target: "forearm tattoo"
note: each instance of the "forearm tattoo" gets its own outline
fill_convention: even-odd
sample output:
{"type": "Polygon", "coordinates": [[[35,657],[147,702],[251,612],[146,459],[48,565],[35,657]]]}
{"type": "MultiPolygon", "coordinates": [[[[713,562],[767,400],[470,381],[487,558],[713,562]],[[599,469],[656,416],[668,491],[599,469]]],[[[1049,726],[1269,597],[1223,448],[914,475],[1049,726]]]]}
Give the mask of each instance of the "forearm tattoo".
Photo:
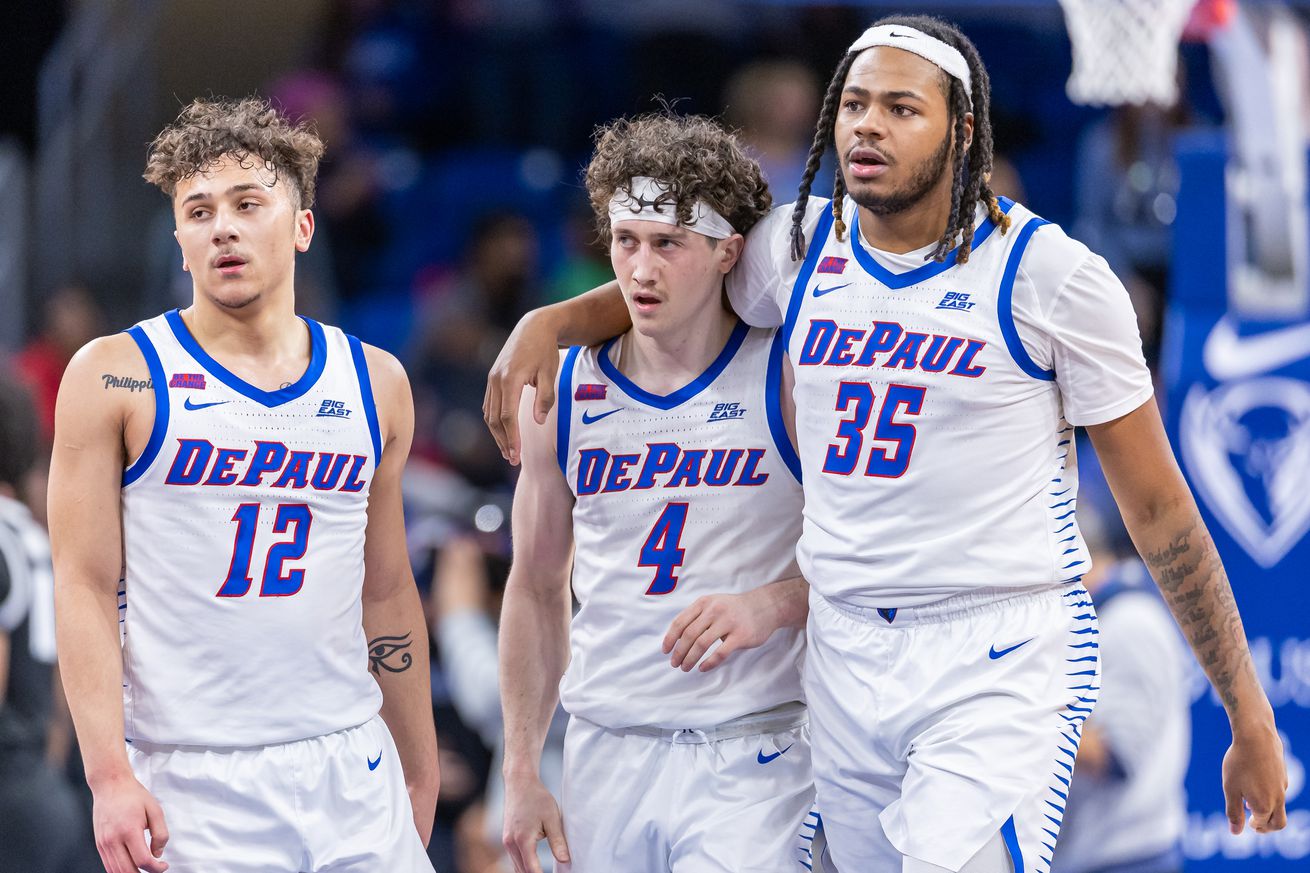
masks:
{"type": "Polygon", "coordinates": [[[1175,534],[1163,548],[1145,553],[1143,556],[1196,656],[1230,713],[1235,713],[1237,708],[1237,683],[1243,674],[1255,675],[1241,621],[1230,584],[1211,538],[1195,517],[1189,526],[1175,534]]]}
{"type": "Polygon", "coordinates": [[[152,390],[153,385],[152,380],[148,379],[143,380],[127,376],[118,376],[106,373],[101,376],[105,390],[112,388],[119,388],[126,389],[132,392],[152,390]]]}
{"type": "Polygon", "coordinates": [[[379,676],[383,670],[392,673],[401,673],[409,669],[413,661],[412,655],[406,650],[412,645],[411,632],[400,636],[379,636],[369,642],[368,650],[371,670],[379,676]]]}

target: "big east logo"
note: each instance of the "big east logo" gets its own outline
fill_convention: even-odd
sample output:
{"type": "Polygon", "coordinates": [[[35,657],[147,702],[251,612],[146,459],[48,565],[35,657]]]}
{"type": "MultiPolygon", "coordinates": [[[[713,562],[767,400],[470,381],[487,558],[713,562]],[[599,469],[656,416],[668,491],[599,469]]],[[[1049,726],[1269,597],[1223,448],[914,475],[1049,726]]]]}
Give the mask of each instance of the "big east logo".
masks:
{"type": "Polygon", "coordinates": [[[316,413],[316,417],[332,417],[345,418],[349,416],[351,411],[345,408],[343,401],[332,400],[328,399],[323,401],[318,412],[316,413]]]}
{"type": "Polygon", "coordinates": [[[738,402],[722,402],[716,404],[708,419],[709,422],[728,420],[740,418],[745,414],[746,409],[742,408],[738,402]]]}

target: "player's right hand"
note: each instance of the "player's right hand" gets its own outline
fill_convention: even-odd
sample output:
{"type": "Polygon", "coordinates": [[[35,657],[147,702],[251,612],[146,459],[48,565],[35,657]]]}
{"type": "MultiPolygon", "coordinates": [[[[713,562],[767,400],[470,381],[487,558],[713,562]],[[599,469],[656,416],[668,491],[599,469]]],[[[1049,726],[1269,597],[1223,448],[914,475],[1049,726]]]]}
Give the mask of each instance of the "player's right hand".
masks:
{"type": "Polygon", "coordinates": [[[559,808],[554,798],[538,778],[526,778],[518,781],[506,780],[504,831],[502,841],[516,873],[542,873],[537,854],[537,844],[543,838],[547,840],[553,855],[557,861],[565,863],[570,860],[559,808]]]}
{"type": "Polygon", "coordinates": [[[1267,720],[1260,720],[1254,728],[1234,729],[1232,744],[1223,759],[1222,777],[1226,803],[1226,811],[1232,834],[1240,834],[1247,824],[1257,833],[1268,833],[1286,828],[1286,794],[1288,780],[1282,742],[1275,728],[1271,712],[1267,720]]]}
{"type": "Polygon", "coordinates": [[[545,424],[547,414],[554,404],[556,376],[559,367],[558,334],[546,315],[538,310],[524,316],[510,335],[489,372],[483,407],[484,419],[506,460],[515,465],[519,464],[521,445],[518,423],[519,405],[523,389],[528,384],[536,387],[534,414],[537,424],[545,424]]]}
{"type": "Polygon", "coordinates": [[[93,788],[93,827],[98,851],[107,873],[136,873],[140,869],[152,873],[164,873],[170,866],[161,857],[169,836],[162,809],[156,800],[137,779],[129,775],[93,788]],[[146,844],[145,831],[150,833],[150,843],[146,844]]]}

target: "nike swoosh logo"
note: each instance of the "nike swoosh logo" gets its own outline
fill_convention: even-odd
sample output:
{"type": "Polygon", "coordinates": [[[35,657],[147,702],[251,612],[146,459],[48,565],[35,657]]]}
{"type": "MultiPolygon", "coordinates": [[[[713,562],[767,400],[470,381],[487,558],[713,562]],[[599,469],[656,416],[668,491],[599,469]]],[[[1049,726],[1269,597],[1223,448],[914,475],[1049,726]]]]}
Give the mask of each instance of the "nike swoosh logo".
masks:
{"type": "Polygon", "coordinates": [[[893,38],[911,38],[912,35],[908,34],[900,34],[893,32],[889,32],[888,35],[893,38]]]}
{"type": "Polygon", "coordinates": [[[759,764],[766,764],[786,753],[793,745],[790,745],[782,750],[766,756],[761,749],[759,752],[757,758],[759,764]]]}
{"type": "Polygon", "coordinates": [[[582,416],[582,423],[585,425],[589,425],[618,412],[622,411],[622,408],[618,408],[593,416],[589,415],[585,410],[582,416]]]}
{"type": "Polygon", "coordinates": [[[1239,335],[1232,319],[1225,316],[1217,321],[1206,340],[1203,349],[1203,360],[1206,370],[1217,380],[1224,381],[1271,372],[1310,356],[1310,322],[1243,337],[1239,335]]]}
{"type": "Polygon", "coordinates": [[[376,769],[380,763],[382,756],[380,752],[377,758],[368,760],[368,765],[370,772],[376,769]]]}
{"type": "Polygon", "coordinates": [[[227,403],[231,401],[218,401],[194,404],[189,396],[184,402],[185,409],[193,411],[227,403]]]}
{"type": "Polygon", "coordinates": [[[989,657],[994,660],[1003,657],[1032,641],[1033,637],[1010,647],[998,651],[993,644],[989,651],[989,657]]]}
{"type": "Polygon", "coordinates": [[[821,289],[817,287],[813,290],[813,297],[820,297],[837,290],[847,287],[853,283],[845,283],[845,284],[834,286],[827,288],[821,289]]]}

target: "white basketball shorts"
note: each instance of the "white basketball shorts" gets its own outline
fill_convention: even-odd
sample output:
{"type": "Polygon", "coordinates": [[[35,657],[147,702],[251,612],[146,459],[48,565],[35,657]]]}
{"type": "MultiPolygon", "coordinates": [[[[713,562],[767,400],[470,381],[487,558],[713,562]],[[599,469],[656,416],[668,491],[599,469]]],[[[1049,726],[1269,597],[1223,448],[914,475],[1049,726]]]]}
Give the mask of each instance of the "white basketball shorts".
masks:
{"type": "Polygon", "coordinates": [[[380,715],[357,727],[299,741],[248,748],[219,748],[161,745],[137,741],[128,745],[128,758],[137,777],[161,805],[170,836],[163,854],[171,873],[392,873],[433,870],[417,832],[396,746],[380,715]]]}
{"type": "Polygon", "coordinates": [[[566,734],[561,808],[571,861],[558,870],[586,873],[797,873],[796,835],[814,800],[809,733],[803,708],[735,720],[717,729],[670,731],[641,728],[610,730],[574,716],[566,734]]]}
{"type": "Polygon", "coordinates": [[[805,682],[811,717],[817,802],[832,858],[839,871],[900,871],[906,856],[957,871],[1000,831],[1018,873],[1048,870],[1059,831],[1083,723],[1096,702],[1100,679],[1097,619],[1090,597],[1079,584],[1036,590],[988,590],[953,596],[938,603],[895,610],[861,609],[831,602],[811,591],[805,682]]]}

